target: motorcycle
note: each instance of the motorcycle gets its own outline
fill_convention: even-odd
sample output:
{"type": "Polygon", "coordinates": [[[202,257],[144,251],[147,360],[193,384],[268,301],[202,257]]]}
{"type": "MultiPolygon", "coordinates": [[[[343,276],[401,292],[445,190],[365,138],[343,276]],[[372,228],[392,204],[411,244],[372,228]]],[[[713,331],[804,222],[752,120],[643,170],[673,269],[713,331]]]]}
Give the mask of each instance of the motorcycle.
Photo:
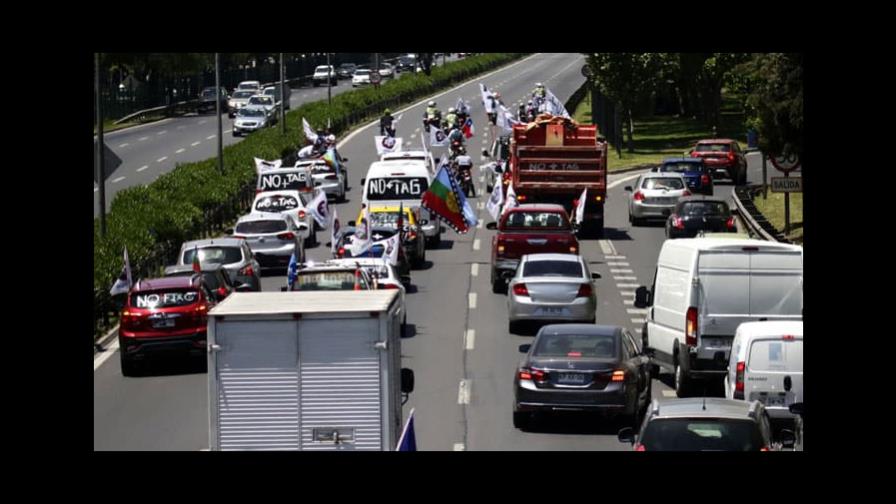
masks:
{"type": "Polygon", "coordinates": [[[388,127],[384,127],[382,131],[380,132],[382,133],[386,136],[394,138],[396,133],[395,127],[394,126],[390,126],[388,127]]]}
{"type": "Polygon", "coordinates": [[[438,128],[441,122],[441,114],[438,113],[434,114],[428,114],[424,113],[423,119],[423,123],[426,133],[429,133],[432,125],[438,128]]]}
{"type": "Polygon", "coordinates": [[[458,140],[451,141],[449,148],[450,152],[449,156],[449,160],[453,161],[457,157],[461,155],[465,155],[466,151],[462,141],[458,140]]]}
{"type": "Polygon", "coordinates": [[[459,165],[457,168],[457,180],[466,197],[475,197],[475,188],[472,175],[472,167],[469,165],[459,165]]]}

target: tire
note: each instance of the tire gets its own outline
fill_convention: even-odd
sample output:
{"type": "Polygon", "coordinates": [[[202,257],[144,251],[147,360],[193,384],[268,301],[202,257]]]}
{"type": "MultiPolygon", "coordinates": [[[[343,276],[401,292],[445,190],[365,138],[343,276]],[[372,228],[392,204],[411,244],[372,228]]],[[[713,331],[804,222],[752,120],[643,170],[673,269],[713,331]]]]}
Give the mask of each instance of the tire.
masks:
{"type": "Polygon", "coordinates": [[[233,131],[232,134],[233,137],[238,137],[241,135],[239,134],[235,131],[233,131]]]}
{"type": "Polygon", "coordinates": [[[423,265],[424,261],[424,257],[416,256],[412,262],[412,267],[415,269],[421,269],[423,265]]]}
{"type": "Polygon", "coordinates": [[[434,237],[425,239],[427,241],[426,245],[431,248],[438,248],[441,242],[441,233],[439,233],[434,237]]]}
{"type": "Polygon", "coordinates": [[[123,376],[129,377],[138,376],[138,370],[139,368],[138,363],[130,359],[126,358],[124,354],[120,352],[121,371],[123,376]]]}
{"type": "Polygon", "coordinates": [[[498,294],[502,294],[506,293],[506,286],[503,280],[499,278],[495,278],[493,273],[492,285],[492,289],[493,293],[498,294]]]}
{"type": "Polygon", "coordinates": [[[526,412],[521,412],[513,411],[513,424],[515,428],[522,430],[527,430],[531,422],[531,417],[530,413],[526,412]]]}
{"type": "Polygon", "coordinates": [[[317,81],[313,81],[313,87],[319,87],[319,83],[317,81]]]}
{"type": "Polygon", "coordinates": [[[344,190],[341,194],[336,197],[336,203],[344,203],[346,200],[346,196],[344,190]]]}
{"type": "Polygon", "coordinates": [[[682,366],[680,365],[681,355],[680,353],[676,353],[674,360],[674,368],[673,375],[675,382],[675,388],[677,397],[682,398],[689,397],[692,389],[692,379],[682,370],[682,366]]]}
{"type": "Polygon", "coordinates": [[[508,323],[508,332],[511,334],[519,334],[520,332],[520,322],[518,321],[513,321],[511,319],[508,323]]]}

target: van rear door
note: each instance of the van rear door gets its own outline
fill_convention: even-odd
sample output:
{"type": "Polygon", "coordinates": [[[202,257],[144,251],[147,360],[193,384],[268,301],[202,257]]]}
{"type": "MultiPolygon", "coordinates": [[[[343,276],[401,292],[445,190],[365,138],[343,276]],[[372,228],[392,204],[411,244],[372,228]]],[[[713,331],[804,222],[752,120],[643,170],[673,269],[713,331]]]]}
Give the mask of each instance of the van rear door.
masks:
{"type": "Polygon", "coordinates": [[[745,398],[750,401],[757,400],[764,403],[767,408],[785,409],[795,402],[802,402],[803,348],[802,336],[777,336],[754,338],[747,353],[744,378],[745,388],[745,398]],[[785,391],[784,379],[790,376],[791,386],[790,391],[785,391]]]}
{"type": "Polygon", "coordinates": [[[755,319],[764,318],[771,320],[800,320],[802,316],[802,254],[798,251],[774,249],[764,250],[749,252],[750,264],[750,276],[749,299],[750,313],[755,319]]]}

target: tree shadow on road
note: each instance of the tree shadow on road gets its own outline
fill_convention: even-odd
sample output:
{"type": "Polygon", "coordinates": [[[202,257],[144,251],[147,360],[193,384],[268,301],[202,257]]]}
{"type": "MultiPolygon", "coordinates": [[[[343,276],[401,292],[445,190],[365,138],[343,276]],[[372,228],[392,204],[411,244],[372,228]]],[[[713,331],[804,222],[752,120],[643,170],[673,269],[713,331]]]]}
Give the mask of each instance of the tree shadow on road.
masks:
{"type": "Polygon", "coordinates": [[[603,232],[602,239],[608,240],[623,241],[631,241],[632,239],[628,233],[628,231],[624,229],[618,228],[605,227],[603,232]]]}

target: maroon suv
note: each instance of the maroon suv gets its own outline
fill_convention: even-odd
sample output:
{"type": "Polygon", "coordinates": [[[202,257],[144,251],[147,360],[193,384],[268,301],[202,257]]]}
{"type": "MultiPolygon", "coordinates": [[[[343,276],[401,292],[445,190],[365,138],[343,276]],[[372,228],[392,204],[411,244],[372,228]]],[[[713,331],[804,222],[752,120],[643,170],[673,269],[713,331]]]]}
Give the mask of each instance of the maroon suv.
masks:
{"type": "Polygon", "coordinates": [[[200,274],[190,276],[140,280],[130,291],[120,317],[119,339],[122,375],[129,376],[136,374],[137,361],[143,361],[149,354],[166,353],[185,353],[196,356],[205,356],[206,350],[207,312],[216,302],[200,274]]]}
{"type": "Polygon", "coordinates": [[[745,185],[747,181],[747,162],[744,153],[736,141],[729,139],[709,139],[698,141],[690,153],[691,157],[702,158],[706,166],[714,178],[730,178],[735,185],[745,185]]]}

